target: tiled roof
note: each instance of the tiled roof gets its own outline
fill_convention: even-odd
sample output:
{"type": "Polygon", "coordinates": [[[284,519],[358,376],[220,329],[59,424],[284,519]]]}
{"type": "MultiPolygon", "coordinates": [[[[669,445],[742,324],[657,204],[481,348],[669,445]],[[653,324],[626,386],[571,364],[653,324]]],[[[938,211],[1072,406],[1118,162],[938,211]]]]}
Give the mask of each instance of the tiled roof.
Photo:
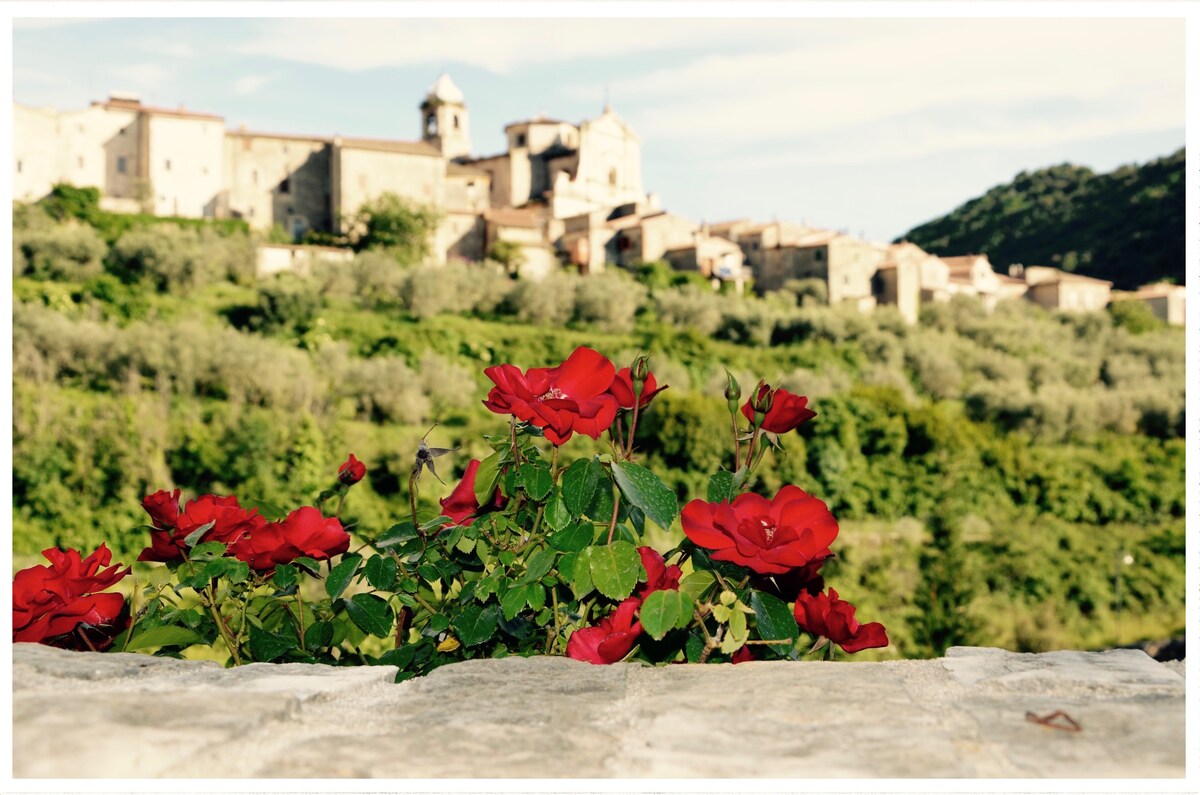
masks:
{"type": "Polygon", "coordinates": [[[165,108],[145,105],[136,100],[111,99],[104,102],[95,102],[91,104],[100,106],[106,109],[113,109],[147,113],[153,115],[182,118],[190,118],[223,121],[223,117],[215,114],[187,110],[181,106],[175,109],[165,108]]]}
{"type": "Polygon", "coordinates": [[[360,138],[343,138],[340,145],[344,148],[391,152],[441,158],[442,154],[435,146],[423,141],[406,141],[360,138]]]}

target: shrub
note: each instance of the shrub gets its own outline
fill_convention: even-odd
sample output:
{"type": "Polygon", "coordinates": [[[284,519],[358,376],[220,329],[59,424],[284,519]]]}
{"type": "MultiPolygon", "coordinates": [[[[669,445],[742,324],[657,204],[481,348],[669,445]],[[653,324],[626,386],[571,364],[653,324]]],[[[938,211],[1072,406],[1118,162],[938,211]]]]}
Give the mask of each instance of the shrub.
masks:
{"type": "Polygon", "coordinates": [[[1146,304],[1139,300],[1120,300],[1111,302],[1107,308],[1112,324],[1127,331],[1132,334],[1141,334],[1159,329],[1165,325],[1152,311],[1146,304]]]}
{"type": "Polygon", "coordinates": [[[552,273],[540,281],[523,279],[517,281],[506,302],[508,309],[522,322],[551,326],[564,326],[573,318],[576,284],[576,279],[581,278],[558,273],[552,273]]]}
{"type": "Polygon", "coordinates": [[[405,264],[416,264],[425,260],[431,252],[432,239],[441,219],[441,212],[431,205],[422,205],[394,194],[385,192],[363,204],[349,221],[351,244],[355,250],[382,249],[393,255],[397,260],[405,264]]]}
{"type": "Polygon", "coordinates": [[[633,328],[635,316],[647,295],[647,289],[623,274],[612,272],[581,277],[577,281],[575,295],[575,319],[579,322],[594,326],[605,332],[623,332],[633,328]]]}
{"type": "Polygon", "coordinates": [[[443,314],[466,314],[472,312],[490,313],[506,298],[513,285],[512,280],[490,263],[476,264],[457,262],[451,262],[441,266],[429,266],[406,271],[401,288],[402,304],[407,311],[420,318],[443,314]]]}
{"type": "Polygon", "coordinates": [[[720,326],[722,318],[722,308],[726,299],[716,295],[709,289],[693,285],[686,285],[678,287],[655,289],[652,301],[658,318],[663,322],[681,329],[689,329],[705,336],[712,336],[720,326]]]}
{"type": "Polygon", "coordinates": [[[97,275],[103,271],[103,259],[107,250],[105,244],[91,227],[75,222],[69,224],[37,226],[18,232],[14,229],[14,270],[37,279],[51,280],[78,281],[97,275]]]}

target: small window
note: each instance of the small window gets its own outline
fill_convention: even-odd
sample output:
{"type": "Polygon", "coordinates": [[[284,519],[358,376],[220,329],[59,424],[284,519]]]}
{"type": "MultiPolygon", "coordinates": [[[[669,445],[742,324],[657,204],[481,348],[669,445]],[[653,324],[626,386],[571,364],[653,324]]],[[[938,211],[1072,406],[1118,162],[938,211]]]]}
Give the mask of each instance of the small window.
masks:
{"type": "Polygon", "coordinates": [[[202,167],[202,174],[204,175],[208,175],[209,173],[209,169],[207,166],[203,166],[205,167],[202,167]]]}
{"type": "Polygon", "coordinates": [[[437,122],[436,115],[430,112],[425,119],[425,129],[426,135],[432,136],[437,134],[437,122]]]}
{"type": "Polygon", "coordinates": [[[247,217],[252,218],[254,217],[255,212],[253,207],[250,207],[247,211],[247,217]]]}
{"type": "Polygon", "coordinates": [[[252,179],[252,184],[256,186],[259,184],[259,174],[257,170],[253,170],[251,175],[252,179]]]}
{"type": "Polygon", "coordinates": [[[118,131],[120,136],[125,136],[127,131],[127,128],[122,128],[118,131]]]}
{"type": "Polygon", "coordinates": [[[172,160],[169,159],[165,160],[165,169],[166,171],[170,171],[172,166],[171,161],[172,160]]]}
{"type": "Polygon", "coordinates": [[[127,174],[127,158],[123,156],[117,158],[116,165],[116,169],[118,173],[123,174],[127,174]]]}
{"type": "Polygon", "coordinates": [[[608,177],[608,181],[610,186],[616,186],[618,180],[617,175],[617,171],[615,168],[611,168],[608,177]]]}
{"type": "Polygon", "coordinates": [[[454,113],[453,118],[453,125],[454,129],[460,129],[460,120],[458,115],[454,113]]]}
{"type": "Polygon", "coordinates": [[[16,162],[16,173],[22,173],[23,167],[23,161],[18,159],[16,162]]]}
{"type": "Polygon", "coordinates": [[[290,193],[290,181],[288,178],[284,178],[279,185],[279,192],[282,194],[286,194],[290,193]]]}
{"type": "Polygon", "coordinates": [[[525,134],[518,134],[516,137],[516,147],[522,147],[526,145],[526,138],[525,134]]]}
{"type": "Polygon", "coordinates": [[[814,254],[815,261],[823,261],[825,258],[825,249],[817,249],[814,254]]]}

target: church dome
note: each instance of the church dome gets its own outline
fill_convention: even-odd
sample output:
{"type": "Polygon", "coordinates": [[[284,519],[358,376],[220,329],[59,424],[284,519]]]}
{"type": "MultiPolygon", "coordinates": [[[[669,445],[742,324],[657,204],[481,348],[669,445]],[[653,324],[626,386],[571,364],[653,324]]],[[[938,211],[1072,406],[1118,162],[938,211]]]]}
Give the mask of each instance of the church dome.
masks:
{"type": "Polygon", "coordinates": [[[454,83],[448,74],[443,73],[430,88],[427,97],[430,99],[435,99],[447,103],[463,104],[464,100],[464,96],[462,92],[454,83]]]}

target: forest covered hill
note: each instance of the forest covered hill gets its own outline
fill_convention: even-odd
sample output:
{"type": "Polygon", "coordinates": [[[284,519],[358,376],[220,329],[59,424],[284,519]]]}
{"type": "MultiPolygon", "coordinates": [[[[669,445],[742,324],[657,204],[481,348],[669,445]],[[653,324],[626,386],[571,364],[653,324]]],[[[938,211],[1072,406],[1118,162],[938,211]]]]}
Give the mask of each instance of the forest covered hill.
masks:
{"type": "Polygon", "coordinates": [[[1117,289],[1131,289],[1163,278],[1184,284],[1185,152],[1181,149],[1173,154],[1138,165],[1127,165],[1101,175],[1086,167],[1066,164],[1018,174],[1010,183],[997,186],[945,215],[918,226],[901,237],[937,255],[987,254],[996,269],[1006,273],[1009,264],[1050,265],[1083,275],[1112,281],[1117,289]]]}

